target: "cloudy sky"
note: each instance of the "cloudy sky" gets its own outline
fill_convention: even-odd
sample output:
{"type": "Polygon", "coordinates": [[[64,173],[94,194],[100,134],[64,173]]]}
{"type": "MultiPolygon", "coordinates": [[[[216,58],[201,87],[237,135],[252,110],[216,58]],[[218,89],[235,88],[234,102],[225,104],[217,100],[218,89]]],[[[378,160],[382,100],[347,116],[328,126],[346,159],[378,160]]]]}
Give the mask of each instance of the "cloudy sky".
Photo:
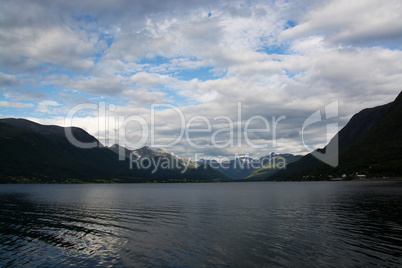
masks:
{"type": "Polygon", "coordinates": [[[371,0],[299,1],[138,1],[40,1],[0,0],[0,118],[21,117],[45,124],[80,126],[109,146],[117,140],[135,145],[168,146],[167,151],[193,158],[195,153],[202,153],[206,156],[232,156],[236,153],[262,157],[270,152],[306,154],[310,148],[322,147],[327,143],[326,127],[327,123],[338,123],[342,128],[354,113],[362,109],[391,102],[402,89],[402,4],[401,0],[375,1],[371,0]],[[339,102],[339,116],[319,122],[302,129],[304,121],[316,111],[335,101],[339,102]],[[266,131],[248,131],[245,138],[244,127],[266,131]],[[75,115],[71,120],[66,120],[66,115],[75,115]],[[307,146],[302,144],[302,133],[307,146]]]}

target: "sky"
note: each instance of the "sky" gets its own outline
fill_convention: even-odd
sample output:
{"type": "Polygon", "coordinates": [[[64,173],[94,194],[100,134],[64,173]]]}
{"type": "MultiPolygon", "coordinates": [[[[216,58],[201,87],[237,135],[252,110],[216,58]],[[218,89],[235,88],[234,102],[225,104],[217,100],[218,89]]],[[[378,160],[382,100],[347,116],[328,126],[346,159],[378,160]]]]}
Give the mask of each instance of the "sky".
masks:
{"type": "Polygon", "coordinates": [[[354,114],[363,109],[392,102],[402,89],[402,4],[400,0],[272,1],[123,1],[94,0],[82,1],[40,1],[0,0],[0,118],[25,118],[42,124],[81,127],[108,146],[117,143],[132,149],[146,145],[191,158],[223,157],[234,158],[235,154],[259,157],[271,152],[305,154],[316,148],[324,146],[335,132],[327,132],[328,123],[342,128],[354,114]],[[307,118],[319,110],[323,120],[303,127],[307,118]],[[337,106],[336,117],[325,116],[324,107],[335,102],[337,106]]]}

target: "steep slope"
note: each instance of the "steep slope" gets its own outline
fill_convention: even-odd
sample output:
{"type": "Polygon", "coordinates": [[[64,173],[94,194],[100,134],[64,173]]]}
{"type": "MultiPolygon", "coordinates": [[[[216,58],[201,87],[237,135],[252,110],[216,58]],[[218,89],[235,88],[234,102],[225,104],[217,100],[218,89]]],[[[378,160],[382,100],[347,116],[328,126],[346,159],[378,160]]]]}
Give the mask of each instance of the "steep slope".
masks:
{"type": "MultiPolygon", "coordinates": [[[[315,177],[313,179],[326,179],[330,175],[338,176],[345,174],[352,176],[357,172],[372,176],[398,176],[402,174],[401,169],[402,164],[401,125],[402,94],[401,92],[394,102],[384,105],[372,108],[365,109],[353,116],[346,126],[337,134],[339,138],[339,164],[335,169],[318,160],[310,154],[303,157],[298,161],[288,165],[286,169],[275,174],[267,178],[267,180],[294,179],[299,179],[305,176],[315,177]]],[[[325,152],[326,148],[317,150],[320,152],[325,152]]]]}
{"type": "Polygon", "coordinates": [[[354,172],[365,173],[370,176],[398,176],[402,175],[402,92],[391,105],[380,121],[372,129],[368,134],[362,137],[359,141],[354,144],[346,151],[341,154],[340,159],[339,171],[347,174],[354,172]]]}

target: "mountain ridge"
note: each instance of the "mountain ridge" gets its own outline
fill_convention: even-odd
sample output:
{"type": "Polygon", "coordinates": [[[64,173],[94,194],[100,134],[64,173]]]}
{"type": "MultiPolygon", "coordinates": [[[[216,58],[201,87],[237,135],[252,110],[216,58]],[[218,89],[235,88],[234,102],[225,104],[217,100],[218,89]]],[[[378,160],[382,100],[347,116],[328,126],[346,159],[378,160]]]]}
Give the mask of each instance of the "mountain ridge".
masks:
{"type": "Polygon", "coordinates": [[[325,152],[327,147],[337,138],[339,138],[339,165],[333,168],[315,158],[312,154],[307,154],[297,161],[289,164],[286,169],[266,178],[266,180],[288,180],[286,179],[298,180],[309,177],[309,179],[326,179],[330,176],[341,176],[344,174],[351,178],[357,173],[361,173],[370,176],[398,176],[402,175],[400,167],[402,166],[402,124],[400,118],[402,118],[402,92],[400,92],[393,102],[371,108],[367,108],[360,111],[351,118],[344,128],[340,130],[324,149],[316,149],[317,152],[325,152]]]}
{"type": "Polygon", "coordinates": [[[351,178],[357,173],[372,176],[400,176],[402,163],[402,91],[391,103],[364,109],[353,116],[349,121],[324,148],[315,150],[324,154],[329,145],[338,139],[339,143],[339,166],[332,168],[309,154],[302,157],[289,154],[273,154],[257,159],[244,156],[226,162],[227,169],[221,168],[223,164],[213,160],[201,160],[195,163],[160,149],[154,150],[146,146],[133,150],[129,150],[116,144],[110,147],[103,146],[97,139],[81,128],[44,125],[21,118],[10,118],[0,119],[0,182],[65,182],[69,180],[95,182],[100,181],[109,182],[184,181],[229,181],[229,178],[241,181],[260,180],[265,176],[265,180],[296,180],[305,179],[324,180],[331,176],[340,176],[344,174],[351,178]],[[84,143],[95,143],[94,148],[84,149],[73,146],[66,137],[66,130],[70,131],[77,140],[84,143]],[[269,161],[279,156],[287,158],[286,168],[278,171],[277,166],[269,161]],[[150,164],[148,170],[132,164],[141,162],[150,164]],[[160,169],[158,165],[164,161],[173,168],[160,169]],[[260,170],[253,167],[256,163],[262,166],[260,170]],[[118,153],[124,156],[119,161],[118,153]],[[219,168],[213,168],[216,163],[219,168]]]}
{"type": "Polygon", "coordinates": [[[223,174],[208,167],[204,170],[198,169],[191,170],[187,173],[183,168],[171,168],[163,169],[154,166],[150,169],[144,169],[130,163],[129,159],[125,158],[120,162],[115,152],[104,146],[95,138],[82,129],[74,127],[70,128],[43,125],[24,119],[6,118],[8,119],[0,119],[0,183],[40,182],[78,182],[82,181],[89,182],[136,182],[159,181],[202,181],[229,180],[223,174]],[[83,149],[72,145],[63,132],[67,129],[71,129],[75,138],[81,142],[94,142],[98,145],[93,148],[83,149]]]}

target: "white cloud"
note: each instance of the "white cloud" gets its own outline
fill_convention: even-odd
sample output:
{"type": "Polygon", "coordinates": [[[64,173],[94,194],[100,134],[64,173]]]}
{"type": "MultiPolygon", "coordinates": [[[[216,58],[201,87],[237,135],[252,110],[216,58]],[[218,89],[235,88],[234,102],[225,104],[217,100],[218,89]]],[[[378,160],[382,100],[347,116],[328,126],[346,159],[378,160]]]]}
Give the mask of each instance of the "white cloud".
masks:
{"type": "Polygon", "coordinates": [[[4,101],[0,101],[0,107],[4,107],[17,108],[27,108],[35,106],[31,103],[14,102],[4,101]]]}
{"type": "MultiPolygon", "coordinates": [[[[291,1],[240,1],[232,3],[220,1],[162,1],[155,3],[137,0],[135,6],[129,1],[121,0],[116,2],[100,1],[62,2],[52,5],[34,1],[11,2],[0,11],[1,37],[0,52],[2,71],[0,79],[7,105],[27,105],[23,101],[34,98],[42,99],[35,111],[52,116],[46,123],[64,124],[59,116],[77,103],[105,101],[116,105],[115,115],[140,115],[149,121],[149,105],[153,103],[177,104],[187,118],[197,115],[205,115],[212,121],[215,116],[226,115],[232,117],[234,123],[243,122],[256,114],[269,118],[285,115],[287,119],[280,123],[278,149],[282,152],[303,152],[299,134],[303,121],[314,111],[337,99],[341,106],[340,125],[344,124],[355,113],[362,109],[391,101],[401,89],[402,79],[401,24],[402,13],[400,1],[291,1]],[[242,103],[243,120],[236,118],[238,101],[242,103]],[[293,29],[291,20],[297,24],[293,29]]],[[[160,143],[173,140],[181,128],[176,113],[167,109],[156,112],[159,117],[157,138],[160,143]]],[[[248,146],[224,149],[208,148],[203,152],[215,155],[228,155],[238,151],[265,154],[248,146]]],[[[98,132],[94,117],[86,115],[75,119],[76,126],[85,127],[92,135],[98,132]]],[[[170,150],[187,155],[197,151],[183,141],[170,150]]],[[[312,138],[313,144],[320,145],[326,140],[315,131],[312,138]]],[[[202,143],[210,138],[208,132],[194,137],[194,142],[202,143]]],[[[137,137],[139,125],[128,126],[130,137],[137,137]]],[[[255,143],[270,143],[270,137],[256,136],[255,143]]],[[[216,121],[212,129],[222,127],[216,121]]]]}
{"type": "Polygon", "coordinates": [[[140,89],[134,90],[130,89],[123,92],[124,96],[128,98],[131,105],[139,107],[150,107],[151,104],[160,103],[165,103],[172,102],[172,100],[169,100],[165,98],[167,94],[168,93],[157,91],[149,91],[144,89],[140,89]]]}
{"type": "Polygon", "coordinates": [[[80,71],[86,71],[94,66],[93,60],[88,56],[96,51],[92,42],[82,39],[79,34],[66,27],[58,26],[42,29],[38,29],[27,27],[14,29],[14,35],[5,35],[4,30],[2,34],[6,37],[3,43],[1,53],[3,69],[6,64],[20,68],[20,70],[33,68],[35,67],[29,65],[40,65],[42,63],[48,63],[60,66],[65,69],[70,69],[80,71]]]}
{"type": "Polygon", "coordinates": [[[170,78],[166,75],[162,75],[155,73],[139,72],[134,75],[130,77],[130,81],[136,83],[138,87],[142,88],[153,87],[159,84],[161,84],[165,82],[169,82],[170,78]]]}
{"type": "Polygon", "coordinates": [[[65,89],[73,90],[78,91],[90,93],[98,95],[107,95],[114,96],[120,94],[124,90],[128,88],[131,84],[126,77],[116,74],[117,75],[107,72],[100,71],[90,76],[82,76],[84,75],[77,76],[72,79],[66,75],[54,74],[45,76],[43,83],[47,85],[58,85],[65,89]]]}
{"type": "Polygon", "coordinates": [[[362,0],[352,1],[340,0],[336,1],[324,2],[321,8],[310,10],[302,20],[300,24],[283,32],[280,36],[284,39],[292,39],[312,35],[317,35],[325,36],[327,40],[336,44],[378,44],[385,42],[394,41],[400,44],[402,39],[402,5],[400,1],[396,0],[385,1],[373,0],[362,0]]]}
{"type": "Polygon", "coordinates": [[[47,113],[51,114],[55,113],[55,110],[49,107],[56,107],[62,105],[58,103],[58,102],[50,100],[46,100],[38,103],[36,111],[42,113],[47,113]]]}

